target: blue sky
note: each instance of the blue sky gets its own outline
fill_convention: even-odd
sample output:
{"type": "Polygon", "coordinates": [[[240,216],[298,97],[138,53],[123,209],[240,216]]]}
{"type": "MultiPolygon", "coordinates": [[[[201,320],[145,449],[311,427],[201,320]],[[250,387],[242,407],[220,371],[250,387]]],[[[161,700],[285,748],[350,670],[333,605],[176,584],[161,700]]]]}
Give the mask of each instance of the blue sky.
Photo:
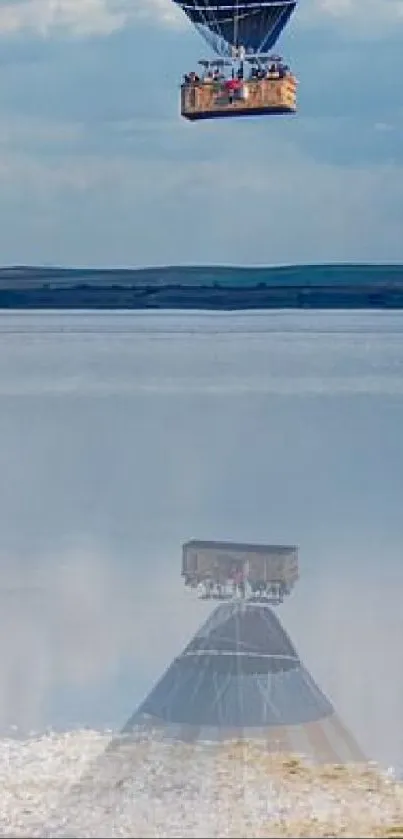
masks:
{"type": "Polygon", "coordinates": [[[302,0],[278,46],[299,77],[299,115],[295,118],[237,120],[193,126],[181,120],[178,113],[180,76],[206,54],[207,47],[170,0],[1,0],[0,13],[0,264],[26,263],[109,266],[133,266],[174,263],[238,263],[249,264],[328,261],[403,261],[403,95],[401,84],[403,65],[403,1],[395,0],[302,0]]]}

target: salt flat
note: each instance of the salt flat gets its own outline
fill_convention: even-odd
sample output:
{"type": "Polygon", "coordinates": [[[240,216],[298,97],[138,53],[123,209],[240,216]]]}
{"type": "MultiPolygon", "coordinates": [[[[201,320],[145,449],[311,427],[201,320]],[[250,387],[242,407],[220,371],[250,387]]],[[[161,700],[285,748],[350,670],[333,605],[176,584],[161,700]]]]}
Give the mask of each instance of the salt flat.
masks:
{"type": "Polygon", "coordinates": [[[114,837],[281,837],[302,836],[322,837],[403,836],[403,788],[390,773],[380,773],[374,765],[311,767],[301,759],[271,755],[255,744],[193,745],[163,743],[157,739],[144,739],[124,745],[121,749],[104,752],[110,741],[110,733],[83,730],[62,734],[51,734],[26,740],[2,740],[0,751],[0,779],[1,783],[0,830],[2,835],[17,837],[37,836],[114,837]]]}

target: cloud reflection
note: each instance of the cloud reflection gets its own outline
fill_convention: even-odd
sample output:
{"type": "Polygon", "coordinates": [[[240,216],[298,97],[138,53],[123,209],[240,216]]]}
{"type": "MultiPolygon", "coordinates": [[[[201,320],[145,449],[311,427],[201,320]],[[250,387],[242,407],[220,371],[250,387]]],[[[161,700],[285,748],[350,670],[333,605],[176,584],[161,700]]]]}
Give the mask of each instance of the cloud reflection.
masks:
{"type": "MultiPolygon", "coordinates": [[[[243,330],[222,335],[227,319],[210,318],[215,331],[207,336],[177,332],[147,334],[147,318],[126,318],[132,332],[103,336],[105,315],[89,319],[97,334],[68,335],[65,316],[35,315],[25,337],[10,340],[0,362],[0,525],[0,727],[38,728],[54,723],[122,724],[211,609],[183,591],[179,575],[181,542],[191,537],[298,543],[301,550],[301,581],[281,613],[302,657],[371,754],[403,753],[398,738],[403,681],[400,675],[400,640],[403,628],[400,616],[403,448],[401,442],[403,407],[399,385],[403,348],[396,315],[382,318],[383,335],[378,332],[379,320],[339,315],[347,334],[328,335],[318,315],[316,330],[311,316],[299,315],[286,336],[269,330],[278,320],[268,315],[257,336],[246,315],[243,330]],[[341,397],[337,382],[346,383],[352,370],[365,383],[375,374],[382,386],[377,392],[351,390],[341,397]],[[94,389],[130,376],[134,387],[118,397],[112,387],[102,400],[94,398],[94,389]],[[276,378],[276,390],[246,390],[257,371],[262,380],[276,378]],[[77,393],[62,396],[59,385],[70,376],[82,377],[77,393]],[[150,399],[137,383],[162,381],[168,376],[171,389],[157,388],[150,399]],[[326,394],[306,392],[302,386],[314,376],[325,385],[326,394]],[[240,388],[230,396],[219,388],[235,374],[240,388]],[[390,375],[397,387],[386,397],[382,384],[390,375]],[[180,385],[184,374],[195,386],[188,390],[180,385]],[[52,327],[53,333],[38,331],[38,322],[52,327]],[[298,381],[301,386],[293,392],[288,383],[298,381]],[[205,379],[216,389],[205,392],[205,379]]],[[[198,322],[192,317],[181,321],[194,329],[198,322]]]]}

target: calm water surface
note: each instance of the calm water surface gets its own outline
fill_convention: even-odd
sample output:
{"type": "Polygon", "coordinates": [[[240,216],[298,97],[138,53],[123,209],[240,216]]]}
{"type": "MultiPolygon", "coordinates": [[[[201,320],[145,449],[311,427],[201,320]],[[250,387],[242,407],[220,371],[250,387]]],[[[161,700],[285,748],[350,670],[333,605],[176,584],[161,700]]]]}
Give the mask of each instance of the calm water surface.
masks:
{"type": "Polygon", "coordinates": [[[403,621],[403,313],[232,313],[1,313],[0,318],[0,728],[16,725],[24,730],[81,724],[120,726],[210,610],[182,588],[180,576],[181,543],[190,537],[297,543],[300,547],[301,581],[279,613],[309,668],[372,756],[396,762],[402,758],[403,662],[401,648],[403,621]]]}

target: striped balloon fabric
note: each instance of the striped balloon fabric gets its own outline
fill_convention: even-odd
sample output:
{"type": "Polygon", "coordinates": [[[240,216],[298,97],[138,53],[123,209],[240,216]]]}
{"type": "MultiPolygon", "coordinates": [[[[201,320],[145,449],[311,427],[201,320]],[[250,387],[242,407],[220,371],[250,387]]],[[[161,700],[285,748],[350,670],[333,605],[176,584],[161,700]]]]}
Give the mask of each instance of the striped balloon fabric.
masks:
{"type": "Polygon", "coordinates": [[[173,0],[183,11],[209,44],[218,54],[232,56],[234,50],[241,48],[250,54],[258,54],[272,49],[289,20],[297,4],[297,0],[173,0]]]}
{"type": "Polygon", "coordinates": [[[283,752],[303,755],[316,762],[344,763],[365,761],[365,757],[355,740],[337,716],[332,705],[319,688],[301,661],[289,637],[270,606],[232,600],[218,607],[179,656],[172,663],[124,728],[123,734],[145,729],[156,730],[164,737],[185,742],[248,740],[262,740],[272,752],[283,752]]]}

